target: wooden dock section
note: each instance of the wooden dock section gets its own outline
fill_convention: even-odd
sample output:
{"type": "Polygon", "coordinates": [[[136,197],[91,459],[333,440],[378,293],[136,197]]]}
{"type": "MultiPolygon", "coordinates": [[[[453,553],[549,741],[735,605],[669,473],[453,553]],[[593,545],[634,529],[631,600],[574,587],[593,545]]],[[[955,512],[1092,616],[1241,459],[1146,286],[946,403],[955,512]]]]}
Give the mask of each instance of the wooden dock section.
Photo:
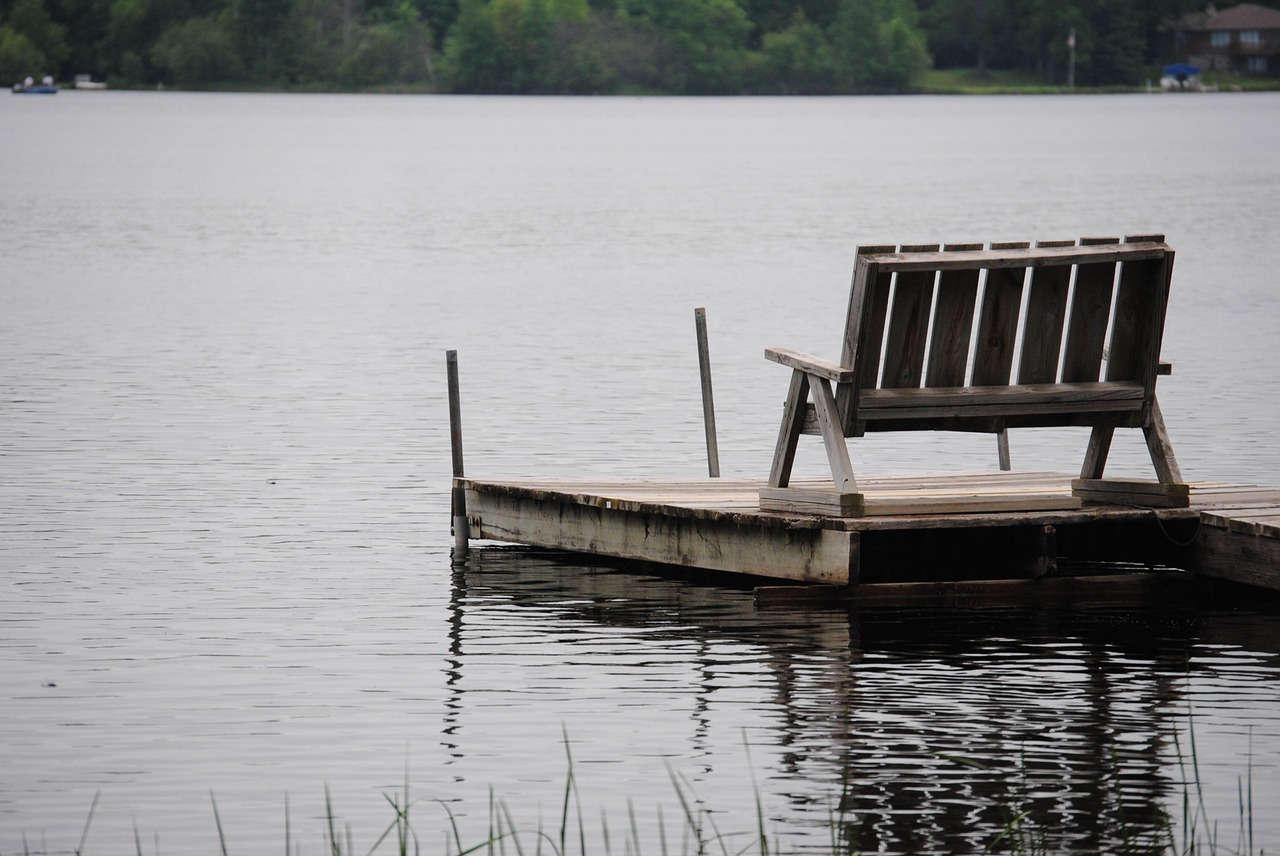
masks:
{"type": "MultiPolygon", "coordinates": [[[[1156,568],[1172,568],[1280,591],[1280,489],[1217,483],[1191,483],[1189,508],[1161,508],[1087,504],[1072,492],[1072,475],[1043,471],[860,478],[866,513],[860,517],[832,516],[803,510],[761,511],[759,492],[764,480],[734,479],[552,481],[455,479],[455,486],[465,498],[467,537],[676,566],[825,585],[1037,578],[1102,564],[1139,573],[1156,568]]],[[[792,481],[798,495],[831,487],[828,480],[792,481]]]]}

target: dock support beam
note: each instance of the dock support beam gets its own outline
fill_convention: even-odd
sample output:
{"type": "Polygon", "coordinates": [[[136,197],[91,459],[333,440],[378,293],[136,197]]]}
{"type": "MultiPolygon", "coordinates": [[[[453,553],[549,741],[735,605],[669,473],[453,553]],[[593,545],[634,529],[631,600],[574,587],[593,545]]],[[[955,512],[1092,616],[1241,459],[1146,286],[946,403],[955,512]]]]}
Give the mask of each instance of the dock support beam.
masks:
{"type": "Polygon", "coordinates": [[[454,546],[452,552],[452,562],[455,566],[466,563],[469,551],[469,526],[466,505],[465,491],[458,482],[464,475],[457,350],[446,351],[446,359],[448,383],[448,400],[451,434],[452,472],[453,476],[451,498],[452,531],[454,538],[454,546]]]}
{"type": "Polygon", "coordinates": [[[710,478],[720,478],[720,470],[718,454],[718,445],[713,398],[707,327],[705,308],[695,308],[695,321],[701,382],[701,387],[709,473],[710,478]]]}

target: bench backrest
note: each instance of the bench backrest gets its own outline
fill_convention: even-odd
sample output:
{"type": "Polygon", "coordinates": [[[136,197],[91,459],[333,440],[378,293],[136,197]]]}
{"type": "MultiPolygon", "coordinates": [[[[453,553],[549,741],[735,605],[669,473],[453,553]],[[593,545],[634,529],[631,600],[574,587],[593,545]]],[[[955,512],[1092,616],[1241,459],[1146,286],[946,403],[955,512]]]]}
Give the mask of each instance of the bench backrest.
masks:
{"type": "Polygon", "coordinates": [[[1153,398],[1174,254],[1159,235],[1038,242],[993,244],[985,249],[978,244],[879,246],[859,247],[840,363],[856,370],[855,381],[839,391],[838,401],[847,433],[853,433],[858,397],[865,390],[967,387],[1124,381],[1143,384],[1146,407],[1153,398]]]}

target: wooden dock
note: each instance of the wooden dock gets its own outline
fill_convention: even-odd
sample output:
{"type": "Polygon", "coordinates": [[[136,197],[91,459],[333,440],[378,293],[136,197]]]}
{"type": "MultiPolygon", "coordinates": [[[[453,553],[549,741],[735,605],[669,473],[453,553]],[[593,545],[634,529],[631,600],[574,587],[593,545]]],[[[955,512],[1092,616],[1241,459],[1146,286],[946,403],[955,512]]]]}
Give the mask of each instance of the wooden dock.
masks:
{"type": "MultiPolygon", "coordinates": [[[[865,516],[847,517],[792,511],[761,511],[759,493],[764,480],[732,479],[551,481],[455,479],[456,493],[465,498],[467,537],[668,565],[827,585],[1043,578],[1101,566],[1143,574],[1153,569],[1176,569],[1280,591],[1280,489],[1226,483],[1192,483],[1187,508],[1152,508],[1111,504],[1093,505],[1072,494],[1072,475],[1044,471],[862,477],[865,516]]],[[[793,481],[794,488],[830,489],[830,481],[793,481]]]]}
{"type": "Polygon", "coordinates": [[[704,318],[696,309],[710,479],[654,481],[487,481],[463,476],[455,351],[447,353],[453,461],[454,556],[465,556],[472,537],[624,559],[839,587],[1055,579],[1087,569],[1140,573],[1174,569],[1280,591],[1280,488],[1184,481],[1157,401],[1156,381],[1173,369],[1159,358],[1175,254],[1160,234],[981,244],[907,244],[858,247],[848,302],[825,307],[829,313],[847,306],[838,362],[792,348],[767,347],[763,355],[791,371],[768,479],[719,479],[704,318]],[[997,435],[1001,471],[870,477],[855,472],[849,444],[872,432],[963,431],[997,435]],[[1078,475],[1009,471],[1008,429],[1087,426],[1091,432],[1078,475]],[[1141,429],[1156,479],[1144,481],[1107,477],[1105,468],[1116,429],[1141,429]],[[809,481],[791,476],[801,437],[820,435],[831,477],[809,481]]]}

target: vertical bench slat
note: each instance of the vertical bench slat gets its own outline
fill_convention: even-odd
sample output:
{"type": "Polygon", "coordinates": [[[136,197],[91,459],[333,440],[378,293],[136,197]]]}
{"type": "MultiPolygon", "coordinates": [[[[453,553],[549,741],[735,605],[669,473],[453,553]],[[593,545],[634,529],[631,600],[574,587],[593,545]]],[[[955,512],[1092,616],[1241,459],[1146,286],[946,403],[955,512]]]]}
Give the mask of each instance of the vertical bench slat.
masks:
{"type": "MultiPolygon", "coordinates": [[[[964,385],[969,354],[973,316],[979,279],[979,270],[951,270],[940,273],[925,383],[926,387],[956,387],[964,385]]],[[[982,243],[946,244],[945,251],[969,251],[983,249],[982,243]]]]}
{"type": "MultiPolygon", "coordinates": [[[[932,271],[899,272],[894,289],[893,303],[889,313],[889,323],[881,384],[882,388],[916,388],[920,386],[924,362],[930,311],[936,272],[932,271]]],[[[900,253],[933,252],[939,249],[939,244],[926,245],[902,245],[900,253]]]]}
{"type": "MultiPolygon", "coordinates": [[[[973,385],[1007,385],[1010,380],[1026,268],[988,268],[977,336],[979,345],[975,356],[972,378],[973,385]]],[[[1021,249],[1029,247],[1029,242],[993,243],[990,248],[994,250],[1021,249]]]]}
{"type": "MultiPolygon", "coordinates": [[[[860,370],[859,388],[874,388],[879,374],[880,354],[887,311],[892,273],[875,274],[867,283],[858,283],[855,268],[855,282],[852,290],[844,341],[842,346],[841,365],[857,365],[860,370]],[[865,329],[865,338],[860,344],[855,338],[861,329],[865,329]]],[[[892,245],[869,245],[857,247],[858,256],[894,252],[896,247],[892,245]]]]}
{"type": "MultiPolygon", "coordinates": [[[[1167,289],[1169,278],[1166,258],[1123,262],[1121,269],[1109,350],[1106,380],[1129,380],[1141,382],[1149,388],[1153,388],[1154,373],[1159,354],[1161,333],[1164,323],[1163,311],[1167,303],[1167,289]]],[[[1163,236],[1136,236],[1126,238],[1126,243],[1155,239],[1161,241],[1163,236]]]]}
{"type": "MultiPolygon", "coordinates": [[[[1109,319],[1116,267],[1114,263],[1078,264],[1062,369],[1063,382],[1095,382],[1099,380],[1107,327],[1109,319]]],[[[1119,238],[1081,238],[1081,246],[1119,244],[1119,238]]]]}
{"type": "Polygon", "coordinates": [[[874,267],[866,267],[861,261],[861,256],[895,252],[895,245],[865,245],[858,246],[841,354],[841,365],[858,367],[859,375],[855,385],[841,384],[836,393],[837,410],[846,435],[852,435],[854,431],[857,394],[862,388],[875,388],[878,374],[882,341],[892,277],[892,273],[879,274],[874,267]]]}
{"type": "MultiPolygon", "coordinates": [[[[1020,383],[1052,383],[1056,381],[1066,314],[1071,272],[1071,265],[1055,265],[1035,268],[1032,271],[1018,379],[1020,383]]],[[[1073,246],[1074,240],[1058,241],[1036,241],[1036,248],[1073,246]]]]}

